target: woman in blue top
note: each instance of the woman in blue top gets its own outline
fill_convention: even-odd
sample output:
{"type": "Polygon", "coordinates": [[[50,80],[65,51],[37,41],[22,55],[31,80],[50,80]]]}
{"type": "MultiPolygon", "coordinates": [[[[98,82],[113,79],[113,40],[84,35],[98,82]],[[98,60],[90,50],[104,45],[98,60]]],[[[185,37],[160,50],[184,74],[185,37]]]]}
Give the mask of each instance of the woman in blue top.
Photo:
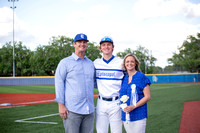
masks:
{"type": "Polygon", "coordinates": [[[121,87],[120,93],[120,97],[124,96],[128,96],[129,97],[127,101],[126,100],[127,107],[123,108],[122,115],[122,119],[125,129],[127,133],[145,133],[146,126],[147,112],[147,101],[151,100],[150,89],[150,85],[151,83],[147,77],[141,72],[139,67],[140,63],[136,57],[137,56],[131,55],[133,54],[130,54],[126,55],[123,62],[123,66],[127,73],[124,78],[121,87]]]}

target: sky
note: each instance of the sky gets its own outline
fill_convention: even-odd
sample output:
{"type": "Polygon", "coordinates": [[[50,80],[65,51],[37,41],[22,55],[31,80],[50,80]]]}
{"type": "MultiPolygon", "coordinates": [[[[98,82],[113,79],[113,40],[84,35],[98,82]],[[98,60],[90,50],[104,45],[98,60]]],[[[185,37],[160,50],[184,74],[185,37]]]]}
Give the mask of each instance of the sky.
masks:
{"type": "MultiPolygon", "coordinates": [[[[97,46],[102,37],[107,36],[112,37],[115,46],[114,51],[114,56],[118,52],[122,52],[126,49],[136,50],[139,45],[149,50],[153,57],[157,58],[155,65],[163,68],[168,65],[167,59],[172,57],[174,52],[178,53],[178,47],[180,47],[189,35],[195,36],[196,34],[200,32],[200,0],[36,0],[15,0],[14,19],[14,27],[15,41],[22,41],[27,48],[34,50],[40,45],[48,45],[50,40],[53,36],[57,37],[63,35],[67,37],[74,38],[76,34],[83,33],[87,35],[90,42],[94,42],[97,46]]],[[[8,2],[8,0],[0,0],[0,48],[7,42],[13,41],[13,9],[9,7],[13,6],[13,2],[8,2]]]]}

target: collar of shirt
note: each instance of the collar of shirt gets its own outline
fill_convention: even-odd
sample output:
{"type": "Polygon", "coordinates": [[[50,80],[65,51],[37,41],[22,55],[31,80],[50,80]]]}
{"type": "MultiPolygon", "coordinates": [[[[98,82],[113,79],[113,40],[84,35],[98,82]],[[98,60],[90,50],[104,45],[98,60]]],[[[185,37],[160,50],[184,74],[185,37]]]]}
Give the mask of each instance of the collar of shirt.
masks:
{"type": "Polygon", "coordinates": [[[113,55],[109,60],[105,60],[102,56],[103,61],[108,64],[110,62],[114,59],[115,56],[113,55]]]}
{"type": "MultiPolygon", "coordinates": [[[[72,56],[75,60],[82,59],[74,53],[72,53],[72,56]]],[[[85,55],[83,59],[86,59],[87,57],[85,55]]]]}

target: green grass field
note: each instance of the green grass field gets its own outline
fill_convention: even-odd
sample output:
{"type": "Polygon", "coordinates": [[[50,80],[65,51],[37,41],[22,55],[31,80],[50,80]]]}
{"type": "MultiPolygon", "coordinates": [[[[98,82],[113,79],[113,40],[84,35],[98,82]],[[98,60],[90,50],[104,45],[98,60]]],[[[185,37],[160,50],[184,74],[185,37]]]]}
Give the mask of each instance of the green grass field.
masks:
{"type": "MultiPolygon", "coordinates": [[[[148,115],[147,126],[146,133],[178,133],[184,102],[200,100],[200,84],[151,84],[151,99],[148,103],[148,115]]],[[[16,107],[10,108],[4,108],[0,109],[0,133],[28,133],[26,132],[33,133],[63,133],[64,131],[62,121],[58,115],[58,108],[57,103],[49,103],[47,104],[42,104],[27,106],[16,107]],[[17,120],[22,120],[23,118],[25,122],[14,122],[17,120]],[[37,122],[49,122],[47,123],[35,123],[37,122]],[[51,116],[45,116],[47,115],[53,115],[51,116]]],[[[0,93],[54,93],[54,86],[33,86],[0,86],[0,93]]],[[[99,93],[98,92],[95,88],[95,93],[99,93]]],[[[95,97],[95,105],[97,99],[95,97]]]]}

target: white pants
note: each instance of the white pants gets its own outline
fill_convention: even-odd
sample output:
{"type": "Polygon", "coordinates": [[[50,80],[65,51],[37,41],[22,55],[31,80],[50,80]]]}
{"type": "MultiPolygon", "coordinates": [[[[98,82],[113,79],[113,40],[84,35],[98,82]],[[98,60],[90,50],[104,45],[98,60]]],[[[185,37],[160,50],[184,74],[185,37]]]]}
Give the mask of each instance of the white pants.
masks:
{"type": "Polygon", "coordinates": [[[125,129],[127,133],[145,133],[146,125],[146,121],[147,119],[146,118],[141,120],[135,121],[133,121],[123,122],[125,129]]]}
{"type": "Polygon", "coordinates": [[[99,98],[97,102],[96,113],[96,127],[97,133],[108,133],[109,124],[110,124],[111,132],[112,133],[122,133],[122,127],[121,114],[121,110],[119,105],[120,103],[119,99],[114,101],[105,101],[100,99],[99,98]]]}

